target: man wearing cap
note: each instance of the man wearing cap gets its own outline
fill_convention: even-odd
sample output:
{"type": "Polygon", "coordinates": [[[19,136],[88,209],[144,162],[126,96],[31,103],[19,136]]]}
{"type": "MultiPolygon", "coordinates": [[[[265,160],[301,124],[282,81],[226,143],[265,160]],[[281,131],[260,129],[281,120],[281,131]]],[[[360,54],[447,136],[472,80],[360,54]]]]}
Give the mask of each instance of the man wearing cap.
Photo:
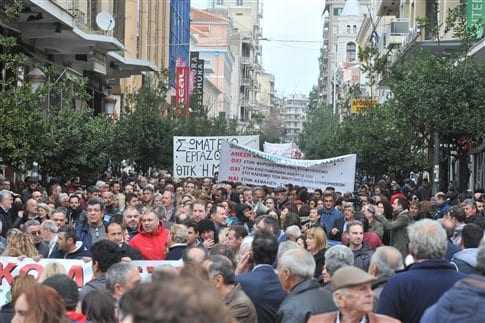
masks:
{"type": "Polygon", "coordinates": [[[388,316],[376,314],[372,312],[373,306],[373,294],[371,284],[375,281],[375,277],[356,267],[350,266],[344,266],[335,272],[332,278],[332,283],[333,298],[338,308],[337,312],[328,313],[311,316],[308,323],[338,323],[342,322],[357,323],[363,322],[372,323],[398,323],[399,321],[388,316]]]}

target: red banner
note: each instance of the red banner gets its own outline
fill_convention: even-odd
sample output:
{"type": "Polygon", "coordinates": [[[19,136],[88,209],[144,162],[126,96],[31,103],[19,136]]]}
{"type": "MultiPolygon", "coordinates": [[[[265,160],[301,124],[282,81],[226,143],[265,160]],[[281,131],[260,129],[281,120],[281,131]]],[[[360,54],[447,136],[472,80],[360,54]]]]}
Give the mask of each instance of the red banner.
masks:
{"type": "Polygon", "coordinates": [[[190,71],[190,67],[186,66],[176,66],[176,101],[177,109],[184,109],[182,115],[188,115],[189,101],[189,85],[190,71]]]}

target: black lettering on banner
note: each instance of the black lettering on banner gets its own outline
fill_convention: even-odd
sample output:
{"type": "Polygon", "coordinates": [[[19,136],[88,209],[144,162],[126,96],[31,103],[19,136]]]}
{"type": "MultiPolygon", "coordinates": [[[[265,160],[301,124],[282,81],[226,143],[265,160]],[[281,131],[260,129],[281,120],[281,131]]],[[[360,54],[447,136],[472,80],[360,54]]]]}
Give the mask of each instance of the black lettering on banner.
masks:
{"type": "Polygon", "coordinates": [[[178,138],[177,141],[178,147],[177,145],[176,151],[178,152],[182,152],[186,150],[181,150],[183,144],[185,143],[186,139],[182,139],[178,138]]]}

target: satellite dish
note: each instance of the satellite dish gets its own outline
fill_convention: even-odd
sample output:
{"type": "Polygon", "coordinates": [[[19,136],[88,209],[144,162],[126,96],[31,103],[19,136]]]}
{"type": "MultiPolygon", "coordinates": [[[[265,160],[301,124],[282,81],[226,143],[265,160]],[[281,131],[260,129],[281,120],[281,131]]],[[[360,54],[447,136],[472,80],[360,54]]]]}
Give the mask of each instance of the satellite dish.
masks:
{"type": "Polygon", "coordinates": [[[96,17],[96,23],[98,27],[99,28],[104,31],[111,31],[114,29],[115,25],[115,21],[113,17],[109,13],[105,12],[100,12],[96,17]]]}

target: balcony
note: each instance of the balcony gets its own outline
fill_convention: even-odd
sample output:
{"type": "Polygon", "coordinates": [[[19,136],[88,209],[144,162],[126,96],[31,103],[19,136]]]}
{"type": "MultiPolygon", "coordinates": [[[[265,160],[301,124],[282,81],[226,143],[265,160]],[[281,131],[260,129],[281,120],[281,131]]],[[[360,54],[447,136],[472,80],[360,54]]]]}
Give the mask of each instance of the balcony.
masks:
{"type": "Polygon", "coordinates": [[[399,16],[400,12],[400,0],[377,0],[375,5],[376,11],[377,16],[399,16]]]}
{"type": "Polygon", "coordinates": [[[241,77],[240,81],[240,85],[243,86],[247,87],[251,86],[252,80],[251,82],[251,78],[247,77],[243,77],[245,76],[241,77]]]}
{"type": "Polygon", "coordinates": [[[247,56],[242,56],[241,55],[240,60],[241,65],[251,65],[251,57],[247,56]]]}
{"type": "Polygon", "coordinates": [[[408,37],[410,33],[409,26],[409,19],[405,18],[400,18],[402,19],[397,19],[386,26],[385,30],[386,40],[386,47],[390,49],[403,46],[405,44],[408,37]]]}

